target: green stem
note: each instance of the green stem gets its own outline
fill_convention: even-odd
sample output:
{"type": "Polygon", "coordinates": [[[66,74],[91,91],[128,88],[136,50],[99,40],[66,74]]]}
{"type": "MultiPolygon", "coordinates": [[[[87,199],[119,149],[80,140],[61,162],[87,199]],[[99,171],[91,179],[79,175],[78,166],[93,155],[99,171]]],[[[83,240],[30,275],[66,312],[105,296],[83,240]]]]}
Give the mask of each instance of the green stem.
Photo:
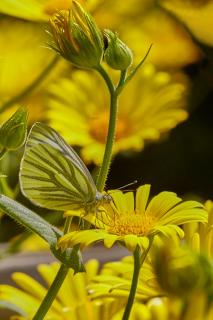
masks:
{"type": "Polygon", "coordinates": [[[23,99],[23,98],[31,93],[44,79],[50,72],[59,60],[59,57],[57,56],[53,58],[53,59],[47,66],[38,76],[35,80],[31,83],[22,91],[12,98],[4,103],[0,108],[0,113],[2,113],[16,103],[23,99]]]}
{"type": "Polygon", "coordinates": [[[64,234],[68,233],[69,232],[72,221],[73,216],[72,218],[72,216],[68,216],[66,219],[64,227],[64,234]]]}
{"type": "MultiPolygon", "coordinates": [[[[35,315],[32,320],[41,320],[44,318],[52,304],[56,297],[68,273],[69,269],[65,264],[61,264],[61,265],[53,282],[48,291],[35,315]]],[[[64,230],[64,234],[68,233],[71,225],[72,217],[67,217],[65,223],[64,230]]]]}
{"type": "Polygon", "coordinates": [[[0,152],[0,160],[3,158],[7,151],[7,150],[4,146],[0,152]]]}
{"type": "Polygon", "coordinates": [[[133,257],[134,257],[134,269],[133,276],[132,280],[131,287],[127,303],[122,319],[123,320],[128,320],[131,312],[134,301],[137,288],[138,281],[140,272],[140,270],[143,264],[152,245],[153,239],[151,239],[149,243],[149,244],[148,248],[144,251],[142,255],[141,254],[141,250],[139,246],[136,247],[133,257]]]}
{"type": "Polygon", "coordinates": [[[63,264],[62,264],[53,282],[40,306],[38,310],[33,318],[33,320],[42,320],[45,316],[52,304],[58,292],[66,277],[69,270],[69,268],[63,264]]]}
{"type": "Polygon", "coordinates": [[[104,190],[105,183],[107,179],[107,176],[109,171],[111,159],[114,140],[116,126],[117,108],[117,102],[118,96],[114,86],[111,80],[105,70],[100,66],[97,70],[102,76],[104,79],[106,83],[110,93],[110,116],[108,130],[107,138],[104,155],[102,164],[97,180],[96,185],[98,190],[101,192],[104,190]]]}

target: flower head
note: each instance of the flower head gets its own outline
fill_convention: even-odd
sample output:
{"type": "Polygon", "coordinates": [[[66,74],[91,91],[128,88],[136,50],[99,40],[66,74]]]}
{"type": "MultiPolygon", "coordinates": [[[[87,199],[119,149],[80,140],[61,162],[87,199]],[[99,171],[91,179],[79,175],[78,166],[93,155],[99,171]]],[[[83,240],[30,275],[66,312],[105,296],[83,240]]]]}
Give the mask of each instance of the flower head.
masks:
{"type": "Polygon", "coordinates": [[[103,54],[104,47],[102,34],[101,33],[92,17],[83,9],[79,3],[73,1],[71,11],[65,10],[57,12],[50,20],[51,30],[55,43],[51,47],[65,58],[74,64],[79,67],[88,68],[94,68],[100,65],[103,54]]]}
{"type": "MultiPolygon", "coordinates": [[[[73,270],[70,270],[56,298],[45,317],[45,320],[68,320],[72,319],[81,320],[96,320],[109,319],[116,320],[121,319],[127,296],[115,295],[109,292],[104,296],[95,296],[90,285],[93,278],[97,276],[98,272],[99,264],[96,260],[89,260],[85,265],[86,269],[86,273],[73,274],[73,270]]],[[[44,286],[28,275],[20,272],[16,272],[12,274],[12,278],[17,287],[6,285],[0,285],[0,300],[3,307],[5,305],[18,315],[11,317],[11,320],[27,320],[32,319],[42,300],[52,282],[55,277],[59,267],[59,263],[53,263],[50,265],[43,264],[38,266],[38,271],[46,286],[44,286]]],[[[140,303],[135,303],[131,317],[131,320],[136,320],[145,307],[140,303]]],[[[115,279],[109,279],[108,284],[99,282],[98,286],[99,290],[103,290],[109,289],[115,279]]],[[[147,298],[149,290],[142,290],[147,298]]],[[[146,269],[143,269],[145,274],[147,274],[146,269]]],[[[124,282],[120,277],[120,283],[124,282]]],[[[112,268],[111,274],[115,271],[112,268]]],[[[110,266],[106,267],[109,271],[110,266]]]]}
{"type": "MultiPolygon", "coordinates": [[[[146,142],[158,140],[163,133],[167,132],[183,121],[187,118],[187,111],[185,111],[187,90],[187,81],[183,74],[179,75],[173,75],[166,72],[162,72],[156,71],[153,65],[146,64],[138,72],[133,81],[129,82],[122,94],[120,98],[120,105],[118,113],[115,141],[116,142],[113,150],[114,154],[127,150],[140,151],[144,146],[146,142]]],[[[109,115],[108,111],[109,99],[106,89],[99,76],[94,73],[89,74],[82,70],[72,73],[72,81],[64,78],[57,83],[53,84],[49,87],[50,98],[48,104],[47,117],[51,126],[55,128],[70,144],[81,146],[81,155],[85,162],[93,162],[100,164],[103,156],[107,132],[109,115]],[[68,98],[72,95],[72,99],[68,98]]]]}
{"type": "MultiPolygon", "coordinates": [[[[95,217],[91,214],[86,217],[92,223],[96,225],[96,229],[89,230],[75,231],[67,234],[60,239],[58,244],[60,248],[72,247],[79,244],[82,248],[98,241],[103,240],[106,247],[112,247],[115,242],[120,242],[126,246],[130,251],[134,251],[137,245],[143,249],[148,247],[150,238],[158,234],[167,237],[176,237],[177,233],[182,238],[184,234],[179,225],[193,221],[207,222],[207,213],[201,204],[195,201],[182,201],[175,193],[166,191],[160,193],[148,202],[150,191],[150,185],[143,185],[137,189],[135,199],[133,192],[124,193],[118,190],[111,191],[110,193],[114,201],[109,204],[106,204],[95,217]]],[[[77,215],[77,213],[69,210],[66,215],[77,215]]]]}
{"type": "MultiPolygon", "coordinates": [[[[91,279],[97,274],[99,263],[95,260],[90,260],[86,265],[86,273],[73,274],[73,270],[70,270],[62,286],[45,319],[64,320],[76,319],[81,320],[101,320],[104,312],[106,319],[111,319],[114,313],[122,308],[124,303],[123,303],[122,299],[114,299],[110,297],[102,300],[98,299],[91,301],[87,290],[87,286],[91,279]]],[[[28,275],[20,272],[16,272],[11,275],[13,280],[19,288],[17,288],[7,285],[0,285],[0,301],[8,306],[11,305],[13,310],[20,315],[16,319],[23,319],[27,320],[32,319],[48,289],[55,277],[59,268],[59,263],[53,263],[50,265],[43,264],[38,266],[38,271],[46,284],[46,287],[42,285],[34,279],[28,275]]]]}

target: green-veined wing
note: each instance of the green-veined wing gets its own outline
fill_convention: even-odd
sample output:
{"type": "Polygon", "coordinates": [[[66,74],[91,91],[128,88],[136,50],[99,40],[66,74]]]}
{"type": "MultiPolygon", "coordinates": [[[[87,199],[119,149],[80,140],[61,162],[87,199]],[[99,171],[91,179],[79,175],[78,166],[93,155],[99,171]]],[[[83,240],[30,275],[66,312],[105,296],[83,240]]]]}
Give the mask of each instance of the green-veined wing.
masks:
{"type": "Polygon", "coordinates": [[[23,157],[21,162],[20,175],[20,183],[23,194],[35,204],[49,209],[58,210],[75,210],[85,208],[87,204],[95,202],[97,190],[93,180],[87,168],[77,154],[64,140],[55,130],[44,124],[37,122],[32,127],[28,136],[23,157]]]}

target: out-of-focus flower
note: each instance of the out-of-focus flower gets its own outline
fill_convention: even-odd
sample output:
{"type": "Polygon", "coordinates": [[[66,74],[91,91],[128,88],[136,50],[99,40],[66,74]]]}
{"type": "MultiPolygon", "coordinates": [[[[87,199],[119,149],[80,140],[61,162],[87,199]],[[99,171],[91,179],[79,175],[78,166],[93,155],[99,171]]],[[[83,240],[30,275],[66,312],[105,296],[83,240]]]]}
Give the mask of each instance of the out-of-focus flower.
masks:
{"type": "Polygon", "coordinates": [[[6,0],[2,0],[0,3],[0,11],[5,14],[23,19],[31,21],[39,22],[37,23],[48,21],[50,16],[59,10],[63,10],[70,9],[72,2],[72,0],[20,0],[16,1],[6,0]]]}
{"type": "Polygon", "coordinates": [[[209,319],[213,311],[213,302],[212,298],[213,292],[213,270],[212,261],[208,260],[205,256],[198,254],[183,246],[173,246],[166,242],[162,247],[157,249],[154,261],[155,272],[157,276],[159,284],[166,293],[169,298],[168,301],[168,310],[169,314],[173,311],[174,301],[176,305],[175,309],[176,315],[176,319],[193,319],[195,318],[200,320],[209,319]],[[171,300],[171,307],[169,305],[171,300]]]}
{"type": "Polygon", "coordinates": [[[213,201],[209,200],[205,202],[205,206],[206,210],[208,213],[208,223],[206,224],[194,223],[190,223],[186,225],[184,225],[184,229],[186,242],[190,245],[191,248],[198,252],[202,252],[206,254],[210,257],[213,257],[213,201]]]}
{"type": "Polygon", "coordinates": [[[101,62],[103,56],[104,48],[103,38],[102,34],[91,15],[83,9],[78,2],[73,1],[72,5],[72,9],[69,11],[60,11],[53,16],[50,20],[51,30],[54,42],[49,45],[63,57],[68,60],[75,65],[79,67],[88,68],[95,68],[99,66],[101,62]]]}
{"type": "MultiPolygon", "coordinates": [[[[36,80],[41,73],[54,58],[53,52],[44,47],[47,40],[44,30],[44,25],[39,25],[16,19],[7,17],[2,17],[0,23],[0,44],[1,48],[0,61],[1,76],[0,77],[0,110],[2,105],[12,98],[18,95],[28,87],[32,82],[36,80]]],[[[29,108],[29,121],[41,119],[43,115],[44,111],[42,108],[43,92],[48,83],[57,76],[63,67],[63,64],[59,64],[53,72],[48,74],[45,80],[31,92],[29,96],[22,97],[21,102],[29,108]]],[[[12,105],[9,111],[10,113],[14,112],[14,108],[12,105]]]]}
{"type": "MultiPolygon", "coordinates": [[[[92,277],[96,275],[98,271],[98,262],[95,260],[90,260],[86,265],[86,273],[79,273],[73,276],[73,270],[70,270],[62,286],[45,319],[48,320],[92,320],[111,319],[114,313],[123,307],[123,299],[118,299],[108,298],[100,300],[91,301],[86,287],[92,277]]],[[[21,315],[15,319],[32,319],[48,289],[42,285],[27,274],[16,272],[11,275],[13,280],[20,288],[20,289],[7,285],[0,285],[0,297],[1,305],[4,303],[12,307],[10,308],[21,315]]],[[[59,263],[54,263],[50,265],[39,265],[37,270],[47,285],[49,287],[54,279],[59,267],[59,263]]]]}
{"type": "Polygon", "coordinates": [[[213,29],[213,0],[187,0],[189,1],[183,0],[161,0],[160,2],[164,8],[168,10],[183,22],[191,32],[199,41],[211,46],[213,45],[213,33],[209,31],[213,29]]]}
{"type": "Polygon", "coordinates": [[[145,13],[143,18],[129,23],[128,28],[123,25],[119,28],[119,32],[122,37],[122,40],[130,46],[134,53],[134,59],[137,64],[143,55],[144,55],[151,43],[153,44],[151,52],[147,60],[160,68],[173,68],[171,67],[179,68],[188,64],[194,63],[200,60],[202,56],[201,50],[196,46],[191,37],[186,31],[184,27],[163,10],[155,7],[145,13]]]}
{"type": "MultiPolygon", "coordinates": [[[[137,190],[135,199],[133,192],[124,193],[118,190],[114,190],[109,193],[114,200],[110,204],[106,204],[96,216],[89,214],[85,218],[95,225],[97,229],[86,230],[82,230],[71,232],[59,239],[58,245],[63,249],[74,246],[78,244],[83,248],[99,241],[103,241],[105,246],[111,248],[115,242],[119,242],[126,246],[130,251],[134,251],[137,245],[143,249],[148,247],[150,238],[157,234],[167,237],[175,238],[177,234],[182,238],[184,234],[179,225],[194,221],[207,222],[207,213],[199,202],[193,201],[187,201],[183,202],[174,192],[160,192],[157,196],[153,197],[149,203],[148,202],[150,191],[150,185],[142,185],[137,190]]],[[[65,215],[77,215],[82,216],[82,212],[71,211],[67,211],[65,215]]]]}
{"type": "MultiPolygon", "coordinates": [[[[157,72],[153,65],[147,64],[141,69],[131,82],[127,85],[120,98],[120,107],[118,113],[116,134],[115,139],[114,154],[122,151],[131,150],[139,151],[143,148],[146,141],[158,140],[162,133],[166,133],[187,118],[186,104],[187,86],[186,78],[182,74],[178,75],[173,75],[166,72],[157,72]]],[[[70,144],[81,146],[81,154],[85,162],[89,162],[93,161],[97,164],[101,164],[107,134],[109,111],[109,99],[103,82],[97,74],[93,73],[87,73],[82,71],[73,72],[71,81],[65,78],[50,86],[48,91],[51,95],[48,103],[47,118],[51,126],[55,128],[70,144]]]]}
{"type": "MultiPolygon", "coordinates": [[[[88,287],[90,292],[93,299],[98,299],[102,297],[109,297],[128,298],[129,293],[130,289],[133,271],[133,256],[126,256],[122,260],[113,262],[109,262],[103,265],[102,269],[100,274],[95,276],[92,280],[88,287]]],[[[141,269],[140,272],[136,296],[136,300],[140,301],[144,301],[153,297],[163,295],[163,291],[160,288],[157,282],[156,276],[151,262],[146,260],[141,269]]]]}
{"type": "Polygon", "coordinates": [[[171,295],[177,296],[183,298],[190,296],[193,292],[206,291],[208,286],[213,288],[213,270],[211,265],[205,257],[198,254],[194,252],[187,248],[178,246],[172,246],[167,243],[167,244],[156,250],[155,261],[154,265],[156,270],[156,274],[158,278],[158,281],[164,291],[171,295]]]}
{"type": "MultiPolygon", "coordinates": [[[[91,290],[88,286],[91,282],[91,281],[98,273],[99,263],[95,260],[90,260],[85,265],[86,269],[86,273],[79,273],[73,276],[73,271],[70,270],[56,298],[44,319],[47,320],[105,320],[120,320],[124,310],[124,307],[127,297],[117,296],[115,298],[110,294],[107,296],[100,298],[93,298],[91,295],[91,290]]],[[[0,298],[1,306],[7,306],[17,315],[12,317],[13,320],[30,320],[37,310],[43,298],[47,291],[46,287],[43,286],[34,279],[26,274],[18,272],[12,273],[12,279],[20,289],[7,285],[0,285],[0,298]]],[[[59,268],[59,263],[54,263],[50,265],[39,265],[37,270],[49,288],[59,268]]],[[[140,315],[149,315],[149,312],[146,306],[141,303],[136,302],[133,307],[130,320],[137,320],[140,315]]],[[[105,283],[99,283],[99,289],[106,287],[105,283]]],[[[150,318],[143,318],[143,319],[150,320],[150,318]]]]}

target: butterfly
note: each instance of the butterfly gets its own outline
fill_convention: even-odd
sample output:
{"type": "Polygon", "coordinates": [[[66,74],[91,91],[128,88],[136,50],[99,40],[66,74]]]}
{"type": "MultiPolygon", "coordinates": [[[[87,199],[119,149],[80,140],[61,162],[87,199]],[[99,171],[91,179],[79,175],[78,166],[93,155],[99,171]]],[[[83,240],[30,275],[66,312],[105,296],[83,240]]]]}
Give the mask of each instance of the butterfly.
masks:
{"type": "Polygon", "coordinates": [[[109,203],[112,199],[110,195],[100,193],[97,189],[90,173],[83,162],[77,154],[54,129],[43,123],[37,122],[32,127],[30,131],[26,142],[24,154],[21,162],[19,179],[22,193],[33,203],[39,206],[49,209],[62,211],[71,210],[83,210],[83,215],[90,213],[96,213],[101,205],[105,203],[109,203]]]}

